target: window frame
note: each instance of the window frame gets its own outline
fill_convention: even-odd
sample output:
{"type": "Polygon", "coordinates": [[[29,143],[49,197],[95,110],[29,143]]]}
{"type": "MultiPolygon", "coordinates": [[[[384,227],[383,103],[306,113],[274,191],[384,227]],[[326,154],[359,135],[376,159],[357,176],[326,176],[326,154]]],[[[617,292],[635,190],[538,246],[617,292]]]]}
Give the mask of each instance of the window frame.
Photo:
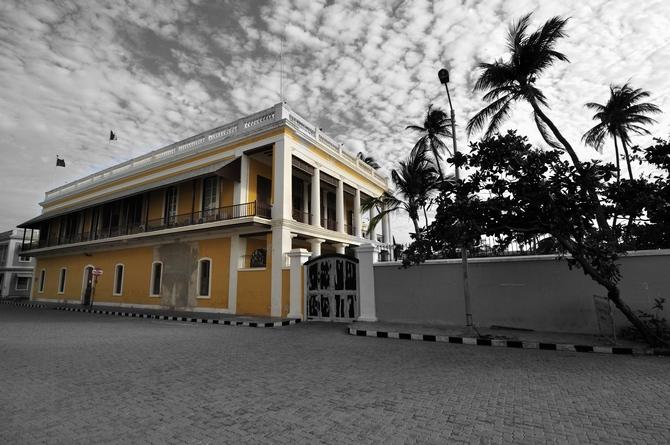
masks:
{"type": "Polygon", "coordinates": [[[18,257],[18,262],[24,263],[28,263],[31,262],[31,257],[27,256],[24,256],[19,254],[18,257]],[[27,258],[28,259],[23,259],[23,258],[27,258]]]}
{"type": "Polygon", "coordinates": [[[163,198],[163,218],[164,224],[168,224],[172,221],[176,221],[176,217],[177,217],[179,213],[178,209],[179,199],[179,188],[175,185],[170,185],[164,189],[163,198]],[[174,214],[172,214],[172,202],[170,201],[174,201],[174,214]],[[173,200],[168,198],[172,197],[173,200]]]}
{"type": "Polygon", "coordinates": [[[44,293],[46,281],[46,269],[42,268],[40,271],[39,279],[38,284],[38,293],[44,293]]]}
{"type": "Polygon", "coordinates": [[[163,267],[164,265],[162,261],[153,261],[151,264],[151,271],[150,282],[149,297],[161,297],[161,293],[163,273],[163,267]],[[155,294],[153,291],[155,287],[155,270],[156,272],[155,266],[160,263],[160,274],[159,281],[158,285],[159,293],[155,294]]]}
{"type": "Polygon", "coordinates": [[[31,277],[25,276],[21,276],[17,275],[15,282],[15,285],[14,290],[17,291],[28,291],[30,288],[31,277]],[[20,278],[24,278],[27,280],[25,288],[19,288],[18,283],[19,285],[19,279],[22,279],[20,278]]]}
{"type": "Polygon", "coordinates": [[[112,296],[122,296],[123,292],[125,277],[125,265],[122,263],[116,263],[114,270],[115,270],[112,296]],[[120,288],[117,293],[117,284],[118,280],[119,266],[121,271],[121,277],[120,288]]]}
{"type": "Polygon", "coordinates": [[[197,277],[197,299],[210,299],[212,292],[212,285],[211,287],[212,280],[213,260],[209,257],[203,257],[198,260],[197,277]],[[202,265],[206,260],[209,264],[208,279],[208,291],[207,295],[201,295],[202,277],[202,265]]]}
{"type": "Polygon", "coordinates": [[[67,267],[61,267],[59,273],[58,285],[57,292],[60,295],[64,294],[67,281],[67,267]]]}

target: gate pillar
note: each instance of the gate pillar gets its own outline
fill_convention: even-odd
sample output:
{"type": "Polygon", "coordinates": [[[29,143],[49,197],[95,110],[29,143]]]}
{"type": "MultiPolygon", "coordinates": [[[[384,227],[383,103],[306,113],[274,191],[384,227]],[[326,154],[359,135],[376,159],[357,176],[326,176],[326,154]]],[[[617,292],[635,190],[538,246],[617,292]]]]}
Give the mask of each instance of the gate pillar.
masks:
{"type": "Polygon", "coordinates": [[[374,271],[373,265],[377,255],[378,248],[371,244],[365,244],[356,248],[356,254],[359,261],[359,284],[360,306],[360,314],[357,320],[362,321],[377,322],[375,300],[374,271]]]}
{"type": "Polygon", "coordinates": [[[288,318],[297,319],[305,319],[301,306],[303,299],[303,274],[302,276],[303,265],[310,257],[310,253],[305,249],[292,249],[288,254],[290,261],[290,304],[288,318]]]}

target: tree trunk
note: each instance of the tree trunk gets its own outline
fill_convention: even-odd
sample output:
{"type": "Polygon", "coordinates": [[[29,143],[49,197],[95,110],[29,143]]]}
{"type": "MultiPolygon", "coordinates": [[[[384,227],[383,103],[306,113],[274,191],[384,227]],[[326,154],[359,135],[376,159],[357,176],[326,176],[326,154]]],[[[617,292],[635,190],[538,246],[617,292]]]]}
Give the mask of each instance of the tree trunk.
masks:
{"type": "MultiPolygon", "coordinates": [[[[615,147],[616,163],[616,176],[617,188],[620,184],[620,158],[618,144],[616,135],[613,135],[614,143],[615,147]]],[[[618,241],[618,235],[616,225],[618,215],[615,211],[613,217],[612,229],[618,241]]]]}
{"type": "Polygon", "coordinates": [[[423,209],[423,210],[425,221],[425,225],[427,228],[429,224],[427,214],[426,207],[424,204],[423,209]]]}
{"type": "Polygon", "coordinates": [[[415,229],[416,238],[417,240],[421,238],[419,225],[418,222],[418,218],[413,218],[413,217],[411,218],[415,229]]]}
{"type": "MultiPolygon", "coordinates": [[[[568,153],[572,160],[573,164],[579,173],[583,175],[583,167],[576,153],[571,145],[563,136],[555,125],[534,101],[529,101],[534,111],[547,126],[549,127],[553,134],[563,146],[568,153]]],[[[587,191],[595,206],[596,210],[596,219],[600,228],[605,231],[607,235],[611,238],[613,234],[606,217],[597,194],[593,189],[589,188],[587,191]]]]}
{"type": "Polygon", "coordinates": [[[578,254],[573,247],[573,243],[569,240],[560,236],[553,235],[559,242],[573,257],[579,264],[587,275],[607,290],[607,296],[624,315],[628,320],[641,334],[650,346],[667,346],[665,342],[659,338],[646,326],[626,303],[622,299],[616,283],[603,277],[583,256],[578,254]]]}
{"type": "Polygon", "coordinates": [[[622,139],[622,145],[624,149],[625,157],[630,180],[634,180],[633,176],[630,159],[626,142],[622,139]]]}
{"type": "Polygon", "coordinates": [[[613,137],[614,141],[616,158],[616,164],[617,174],[616,178],[618,186],[620,182],[620,157],[616,134],[613,137]]]}
{"type": "Polygon", "coordinates": [[[617,286],[612,283],[608,288],[608,297],[642,335],[647,343],[652,347],[659,346],[666,346],[665,342],[659,338],[650,330],[648,326],[644,324],[628,305],[621,299],[619,290],[617,286]]]}

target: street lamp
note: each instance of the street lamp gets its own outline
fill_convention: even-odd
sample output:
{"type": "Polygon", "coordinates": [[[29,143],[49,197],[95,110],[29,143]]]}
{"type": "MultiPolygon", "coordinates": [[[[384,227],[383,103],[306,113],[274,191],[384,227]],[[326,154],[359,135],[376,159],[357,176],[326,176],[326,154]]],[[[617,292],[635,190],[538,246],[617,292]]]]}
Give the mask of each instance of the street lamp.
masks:
{"type": "MultiPolygon", "coordinates": [[[[468,264],[468,254],[466,244],[464,240],[461,250],[462,267],[463,277],[463,283],[465,306],[466,326],[471,327],[473,326],[472,319],[469,283],[468,264]]],[[[438,71],[438,77],[440,81],[445,87],[447,94],[449,103],[450,111],[453,148],[453,154],[455,158],[458,154],[455,127],[455,114],[452,103],[448,86],[449,80],[449,73],[447,69],[443,68],[438,71]]],[[[458,165],[455,165],[455,179],[457,182],[460,178],[458,165]]]]}

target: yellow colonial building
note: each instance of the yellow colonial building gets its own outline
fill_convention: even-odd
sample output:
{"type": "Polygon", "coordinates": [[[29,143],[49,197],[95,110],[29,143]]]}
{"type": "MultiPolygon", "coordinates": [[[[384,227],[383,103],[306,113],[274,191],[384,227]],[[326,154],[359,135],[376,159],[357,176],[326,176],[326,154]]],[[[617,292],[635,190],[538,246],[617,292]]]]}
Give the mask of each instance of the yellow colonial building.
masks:
{"type": "Polygon", "coordinates": [[[293,249],[307,249],[313,257],[331,253],[352,254],[352,248],[368,242],[384,246],[391,240],[389,220],[384,218],[380,233],[365,233],[360,201],[388,190],[386,179],[282,103],[46,192],[40,215],[18,226],[29,230],[22,255],[37,257],[31,296],[33,300],[100,304],[187,310],[276,317],[303,317],[305,300],[297,307],[290,307],[290,277],[288,253],[293,249]],[[30,238],[31,229],[40,235],[30,238]]]}

